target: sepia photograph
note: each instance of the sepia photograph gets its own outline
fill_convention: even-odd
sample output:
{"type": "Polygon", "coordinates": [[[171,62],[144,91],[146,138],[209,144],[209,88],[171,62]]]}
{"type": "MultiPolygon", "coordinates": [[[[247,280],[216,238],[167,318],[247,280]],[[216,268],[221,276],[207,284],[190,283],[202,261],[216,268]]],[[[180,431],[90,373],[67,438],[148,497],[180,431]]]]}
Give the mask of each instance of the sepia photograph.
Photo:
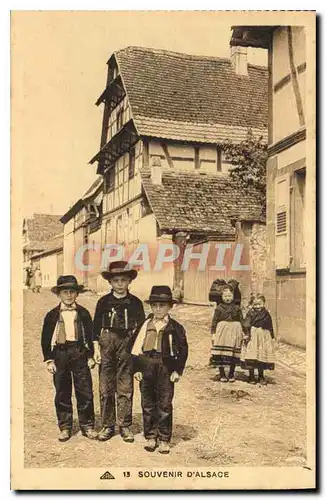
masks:
{"type": "Polygon", "coordinates": [[[315,11],[11,11],[12,228],[12,329],[11,488],[15,490],[299,490],[316,488],[315,383],[315,212],[316,208],[315,113],[316,60],[315,11]]]}

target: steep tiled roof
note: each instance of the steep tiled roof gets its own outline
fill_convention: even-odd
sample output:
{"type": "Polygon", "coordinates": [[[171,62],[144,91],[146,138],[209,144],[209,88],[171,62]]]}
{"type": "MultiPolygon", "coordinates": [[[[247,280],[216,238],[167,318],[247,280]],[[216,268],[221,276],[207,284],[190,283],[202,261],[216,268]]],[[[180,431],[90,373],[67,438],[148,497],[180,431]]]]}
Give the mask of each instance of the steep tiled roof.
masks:
{"type": "Polygon", "coordinates": [[[61,235],[54,238],[52,239],[43,243],[43,246],[42,251],[37,254],[32,255],[32,259],[38,258],[44,255],[45,255],[60,251],[63,249],[63,235],[61,235]]]}
{"type": "Polygon", "coordinates": [[[26,250],[40,251],[42,251],[46,243],[45,241],[30,240],[27,245],[23,245],[26,250]]]}
{"type": "MultiPolygon", "coordinates": [[[[137,116],[137,129],[140,135],[176,140],[204,143],[222,143],[229,139],[234,143],[238,143],[245,140],[249,129],[243,127],[204,123],[200,124],[195,124],[187,122],[179,122],[170,120],[150,118],[141,116],[137,116]]],[[[251,128],[253,135],[258,139],[261,135],[267,144],[267,129],[265,130],[255,128],[251,128]]]]}
{"type": "Polygon", "coordinates": [[[256,193],[245,193],[233,182],[227,174],[202,174],[195,172],[165,171],[162,178],[162,185],[153,184],[148,171],[142,171],[142,180],[144,189],[150,205],[161,229],[167,231],[181,230],[190,232],[213,233],[219,237],[233,237],[235,233],[234,228],[231,223],[232,218],[237,217],[250,220],[263,221],[261,205],[258,201],[256,193]]]}
{"type": "Polygon", "coordinates": [[[248,64],[248,76],[237,76],[229,59],[189,55],[167,51],[135,47],[128,47],[115,53],[119,68],[131,107],[133,117],[139,134],[148,136],[204,142],[219,142],[230,136],[230,127],[235,127],[239,130],[251,128],[257,133],[267,130],[268,99],[267,90],[268,69],[248,64]]]}
{"type": "Polygon", "coordinates": [[[63,231],[63,226],[59,219],[63,216],[58,215],[42,214],[34,214],[32,218],[25,218],[25,229],[27,230],[28,242],[29,240],[28,248],[33,249],[42,250],[44,247],[43,242],[47,241],[55,236],[59,234],[63,231]]]}

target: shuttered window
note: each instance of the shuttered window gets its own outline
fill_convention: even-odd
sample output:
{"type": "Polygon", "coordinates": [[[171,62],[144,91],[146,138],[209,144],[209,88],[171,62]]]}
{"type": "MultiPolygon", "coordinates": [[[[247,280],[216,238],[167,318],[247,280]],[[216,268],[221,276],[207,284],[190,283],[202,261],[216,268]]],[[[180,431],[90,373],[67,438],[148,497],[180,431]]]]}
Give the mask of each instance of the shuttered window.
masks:
{"type": "Polygon", "coordinates": [[[288,173],[276,179],[275,192],[275,263],[276,269],[288,269],[290,266],[290,229],[289,225],[290,219],[290,179],[288,173]]]}
{"type": "Polygon", "coordinates": [[[277,234],[286,233],[287,229],[287,212],[285,211],[277,213],[276,229],[277,233],[277,234]]]}

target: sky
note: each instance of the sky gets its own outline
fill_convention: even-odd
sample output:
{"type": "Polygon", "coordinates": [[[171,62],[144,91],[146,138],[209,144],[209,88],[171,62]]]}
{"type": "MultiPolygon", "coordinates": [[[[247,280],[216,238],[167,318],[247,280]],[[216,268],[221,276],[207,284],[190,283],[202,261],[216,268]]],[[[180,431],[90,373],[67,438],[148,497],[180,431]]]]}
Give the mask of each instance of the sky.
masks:
{"type": "MultiPolygon", "coordinates": [[[[24,216],[40,213],[64,214],[84,193],[96,177],[96,165],[88,165],[89,161],[99,150],[103,107],[95,107],[95,101],[104,89],[107,69],[106,63],[112,52],[130,45],[158,48],[193,54],[226,57],[230,55],[229,43],[231,32],[231,24],[245,24],[241,18],[231,18],[227,12],[128,12],[39,11],[35,12],[13,12],[12,17],[11,40],[12,48],[12,158],[21,173],[22,189],[22,212],[24,216]]],[[[267,65],[266,51],[249,49],[248,62],[267,65]]]]}

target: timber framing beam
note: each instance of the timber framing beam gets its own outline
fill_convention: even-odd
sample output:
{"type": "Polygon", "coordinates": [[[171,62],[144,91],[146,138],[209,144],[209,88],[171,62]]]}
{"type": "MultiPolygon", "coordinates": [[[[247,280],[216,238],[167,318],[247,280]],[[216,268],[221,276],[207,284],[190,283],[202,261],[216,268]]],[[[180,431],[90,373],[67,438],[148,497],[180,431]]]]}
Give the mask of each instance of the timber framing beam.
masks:
{"type": "Polygon", "coordinates": [[[132,120],[129,120],[119,132],[114,136],[112,138],[90,161],[92,165],[95,161],[99,161],[97,173],[102,174],[122,155],[130,150],[133,145],[137,142],[139,138],[135,128],[132,120]]]}
{"type": "Polygon", "coordinates": [[[111,110],[113,109],[122,101],[126,94],[123,85],[122,80],[120,74],[114,79],[110,83],[102,93],[95,103],[98,107],[102,102],[106,102],[111,110]]]}

